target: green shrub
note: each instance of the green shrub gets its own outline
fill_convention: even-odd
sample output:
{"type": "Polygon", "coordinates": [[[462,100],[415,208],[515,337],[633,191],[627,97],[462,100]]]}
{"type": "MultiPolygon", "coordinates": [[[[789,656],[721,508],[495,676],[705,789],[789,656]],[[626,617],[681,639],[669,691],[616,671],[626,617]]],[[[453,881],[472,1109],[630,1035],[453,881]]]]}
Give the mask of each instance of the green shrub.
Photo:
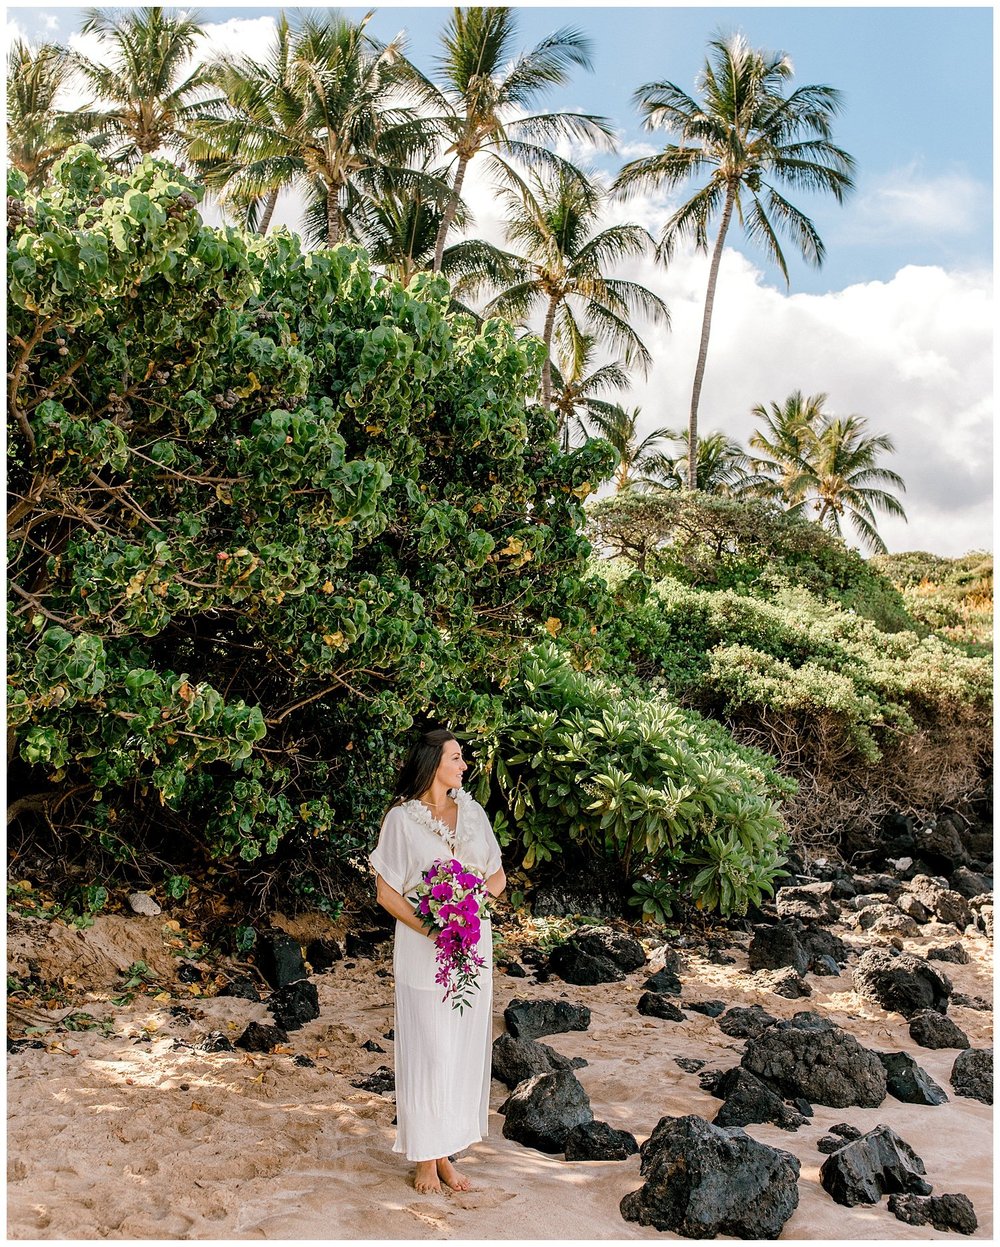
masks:
{"type": "Polygon", "coordinates": [[[203,226],[195,208],[202,191],[171,166],[148,158],[127,176],[107,170],[88,147],[76,147],[55,167],[53,184],[35,197],[13,171],[7,193],[22,204],[8,247],[10,359],[9,708],[14,754],[9,787],[16,827],[45,813],[58,834],[81,829],[117,862],[127,862],[145,836],[158,836],[237,861],[283,852],[292,876],[360,857],[377,829],[403,732],[421,714],[457,719],[472,727],[490,722],[501,703],[490,682],[516,667],[521,649],[547,620],[568,639],[588,636],[600,592],[581,578],[589,548],[582,534],[582,501],[610,469],[614,457],[604,442],[561,455],[552,417],[528,401],[537,386],[542,348],[501,321],[449,316],[447,283],[424,274],[405,289],[372,273],[366,254],[350,246],[307,253],[282,230],[265,238],[203,226]]]}
{"type": "Polygon", "coordinates": [[[482,773],[478,795],[498,810],[505,833],[520,846],[522,867],[530,871],[561,853],[575,853],[584,861],[596,858],[617,864],[626,878],[643,885],[638,894],[647,913],[665,914],[669,896],[683,892],[700,905],[728,913],[741,912],[770,892],[782,864],[783,828],[777,802],[795,786],[780,777],[768,757],[733,744],[721,729],[670,703],[665,697],[627,696],[607,682],[573,669],[566,657],[548,642],[526,657],[504,695],[508,714],[476,750],[482,773]]]}

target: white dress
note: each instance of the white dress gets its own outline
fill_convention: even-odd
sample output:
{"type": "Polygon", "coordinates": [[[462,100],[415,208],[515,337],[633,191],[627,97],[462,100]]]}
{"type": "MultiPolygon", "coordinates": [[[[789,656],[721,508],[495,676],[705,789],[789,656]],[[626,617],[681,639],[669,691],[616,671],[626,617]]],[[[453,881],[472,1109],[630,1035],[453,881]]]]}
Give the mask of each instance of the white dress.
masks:
{"type": "MultiPolygon", "coordinates": [[[[477,950],[485,963],[478,976],[479,988],[470,992],[470,1006],[460,1012],[442,999],[445,989],[435,982],[437,949],[432,939],[396,920],[394,945],[395,1015],[394,1030],[397,1136],[393,1149],[414,1162],[453,1155],[488,1135],[488,1103],[491,1076],[492,966],[493,956],[491,922],[484,920],[477,950]]],[[[500,848],[484,809],[463,789],[454,792],[459,806],[454,836],[420,801],[412,800],[390,809],[383,822],[378,844],[368,860],[391,888],[407,897],[436,859],[457,859],[472,872],[487,878],[501,868],[500,848]]]]}

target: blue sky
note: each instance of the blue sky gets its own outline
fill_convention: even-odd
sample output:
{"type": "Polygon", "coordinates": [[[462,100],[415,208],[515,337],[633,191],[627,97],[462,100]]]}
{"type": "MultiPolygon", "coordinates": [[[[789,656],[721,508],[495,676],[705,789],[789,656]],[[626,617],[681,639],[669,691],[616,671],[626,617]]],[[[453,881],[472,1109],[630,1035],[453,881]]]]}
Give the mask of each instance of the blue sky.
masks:
{"type": "MultiPolygon", "coordinates": [[[[656,143],[658,137],[644,132],[630,98],[637,85],[666,78],[690,90],[714,34],[741,29],[755,46],[788,52],[796,69],[793,85],[822,82],[839,88],[846,104],[834,138],[858,160],[857,191],[845,207],[799,194],[793,200],[812,216],[828,248],[822,270],[809,268],[788,249],[793,291],[831,291],[859,281],[887,279],[906,263],[971,269],[989,266],[991,256],[992,74],[992,7],[624,7],[519,5],[519,22],[526,47],[563,25],[580,27],[593,41],[594,72],[576,71],[569,86],[549,93],[547,107],[581,109],[611,117],[626,143],[656,143]]],[[[372,32],[385,39],[407,30],[409,56],[425,71],[431,70],[447,7],[379,6],[371,23],[372,32]]],[[[31,9],[9,6],[8,14],[32,37],[65,40],[80,26],[81,8],[45,5],[31,9]]],[[[203,22],[279,13],[277,6],[198,6],[203,22]]],[[[749,249],[769,281],[781,282],[780,275],[749,249]]],[[[619,164],[613,156],[596,162],[611,173],[619,164]]],[[[344,6],[342,13],[358,18],[367,10],[344,6]]]]}
{"type": "MultiPolygon", "coordinates": [[[[792,85],[824,82],[846,97],[833,138],[857,159],[857,190],[843,208],[830,199],[789,196],[813,218],[828,251],[821,270],[807,267],[787,246],[791,286],[732,228],[723,257],[699,421],[703,433],[722,431],[746,444],[755,404],[782,403],[793,390],[827,395],[827,414],[863,416],[871,432],[890,435],[896,447],[885,463],[905,478],[907,522],[883,516],[878,527],[891,550],[927,550],[951,556],[993,544],[992,54],[993,7],[609,7],[517,6],[524,48],[565,24],[580,28],[593,39],[594,72],[575,72],[568,87],[549,93],[544,106],[605,114],[621,134],[622,154],[598,162],[607,174],[660,137],[644,132],[630,97],[642,83],[666,79],[692,91],[710,38],[739,29],[757,47],[788,53],[796,70],[792,85]]],[[[646,373],[631,369],[631,388],[616,398],[643,411],[638,433],[685,426],[707,281],[708,257],[680,248],[667,268],[647,256],[624,263],[617,275],[642,282],[670,307],[671,327],[634,321],[654,361],[646,373]]],[[[198,8],[206,33],[205,56],[224,49],[252,55],[269,43],[278,6],[198,8]]],[[[407,30],[409,56],[429,73],[449,7],[384,6],[377,8],[370,29],[385,40],[407,30]]],[[[81,24],[83,8],[54,5],[32,8],[7,7],[7,33],[68,43],[81,24]]],[[[504,213],[482,164],[473,163],[463,191],[475,216],[473,235],[506,245],[504,213]]],[[[688,191],[651,193],[602,208],[602,224],[632,219],[656,233],[688,191]]],[[[301,226],[301,195],[284,191],[273,224],[301,226]]],[[[208,198],[202,206],[207,223],[219,223],[220,211],[208,198]]],[[[347,6],[341,11],[356,19],[366,10],[347,6]]]]}

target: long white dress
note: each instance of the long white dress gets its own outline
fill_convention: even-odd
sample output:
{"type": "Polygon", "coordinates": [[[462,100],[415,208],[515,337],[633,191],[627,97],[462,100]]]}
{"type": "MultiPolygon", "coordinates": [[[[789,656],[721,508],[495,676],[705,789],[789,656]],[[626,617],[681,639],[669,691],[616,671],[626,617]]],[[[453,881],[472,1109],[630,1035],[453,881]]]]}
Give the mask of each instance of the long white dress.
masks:
{"type": "MultiPolygon", "coordinates": [[[[436,946],[430,938],[396,920],[394,944],[395,1015],[394,1029],[397,1136],[393,1149],[414,1162],[450,1156],[484,1138],[488,1132],[488,1103],[491,1075],[492,963],[493,957],[491,923],[485,919],[477,949],[485,964],[478,974],[479,989],[471,991],[470,1006],[460,1011],[442,1000],[444,988],[436,982],[436,946]]],[[[484,809],[462,788],[454,792],[459,807],[454,835],[417,799],[391,808],[383,822],[378,843],[369,860],[376,872],[395,890],[407,897],[436,860],[457,858],[468,870],[487,878],[501,868],[501,851],[484,809]]]]}

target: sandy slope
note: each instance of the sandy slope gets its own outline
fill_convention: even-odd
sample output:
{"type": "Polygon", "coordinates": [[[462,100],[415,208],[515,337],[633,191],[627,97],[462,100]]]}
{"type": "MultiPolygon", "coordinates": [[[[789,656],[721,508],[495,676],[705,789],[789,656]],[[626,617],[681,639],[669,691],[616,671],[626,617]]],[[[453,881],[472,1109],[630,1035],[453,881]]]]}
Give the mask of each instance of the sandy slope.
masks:
{"type": "MultiPolygon", "coordinates": [[[[249,1020],[272,1021],[263,1005],[230,998],[188,999],[189,1023],[147,1000],[113,1011],[118,1034],[83,1032],[50,1037],[50,1049],[13,1053],[8,1062],[8,1237],[19,1239],[566,1239],[577,1240],[674,1238],[622,1220],[618,1200],[639,1184],[639,1161],[570,1163],[508,1142],[494,1110],[488,1139],[465,1154],[461,1165],[477,1185],[468,1195],[416,1196],[405,1160],[392,1154],[392,1099],[353,1089],[351,1080],[392,1062],[392,987],[387,960],[359,960],[317,977],[322,1017],[291,1036],[290,1052],[250,1058],[238,1053],[205,1054],[189,1047],[215,1028],[236,1036],[249,1020]],[[383,1045],[385,1056],[360,1048],[368,1039],[383,1045]],[[312,1057],[315,1068],[296,1066],[293,1053],[312,1057]]],[[[512,997],[564,997],[592,1008],[591,1029],[547,1039],[559,1051],[589,1060],[579,1074],[597,1117],[645,1139],[661,1116],[698,1113],[710,1119],[720,1107],[674,1059],[693,1056],[720,1070],[738,1063],[743,1046],[698,1013],[679,1025],[636,1014],[642,980],[657,964],[656,959],[622,983],[577,989],[556,979],[541,985],[496,975],[495,1032],[501,1033],[503,1008],[512,997]]],[[[954,1239],[897,1221],[885,1207],[846,1209],[834,1203],[818,1184],[818,1139],[834,1123],[846,1121],[864,1130],[884,1121],[923,1157],[935,1193],[964,1192],[976,1205],[980,1238],[991,1239],[992,1109],[954,1094],[946,1105],[930,1109],[887,1100],[877,1110],[816,1108],[815,1118],[794,1134],[767,1125],[747,1128],[754,1137],[794,1153],[802,1161],[799,1207],[782,1234],[787,1240],[954,1239]]],[[[719,967],[690,951],[681,972],[685,1000],[716,998],[735,1004],[760,1003],[777,1017],[816,1008],[872,1048],[909,1051],[946,1091],[955,1052],[921,1050],[909,1039],[905,1021],[864,1002],[851,989],[850,976],[811,979],[813,998],[795,1003],[755,989],[741,948],[732,948],[737,964],[719,967]]],[[[959,992],[991,998],[991,950],[984,938],[966,938],[973,964],[943,967],[959,992]]],[[[977,1047],[990,1045],[992,1014],[953,1005],[951,1015],[977,1047]]],[[[906,946],[916,952],[956,937],[955,929],[931,925],[906,946]]],[[[861,936],[838,926],[837,932],[861,948],[861,936]]],[[[494,1081],[493,1110],[507,1093],[494,1081]]]]}

